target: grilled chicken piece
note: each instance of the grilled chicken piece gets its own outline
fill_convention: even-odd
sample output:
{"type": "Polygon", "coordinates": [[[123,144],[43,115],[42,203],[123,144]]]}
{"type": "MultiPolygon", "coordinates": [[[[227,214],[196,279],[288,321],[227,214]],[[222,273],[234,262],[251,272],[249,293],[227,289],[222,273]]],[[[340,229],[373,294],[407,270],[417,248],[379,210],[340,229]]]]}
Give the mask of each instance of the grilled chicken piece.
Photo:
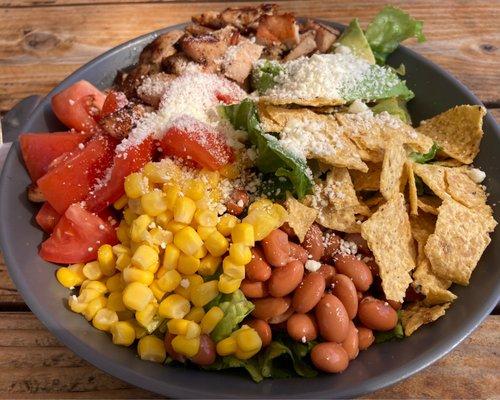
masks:
{"type": "Polygon", "coordinates": [[[185,36],[179,40],[179,44],[181,49],[189,58],[199,63],[206,64],[222,57],[228,48],[228,44],[223,41],[218,39],[212,35],[202,35],[197,37],[191,36],[185,36]]]}
{"type": "Polygon", "coordinates": [[[236,28],[232,26],[227,26],[223,28],[212,32],[212,35],[218,39],[224,42],[229,46],[235,45],[239,43],[240,39],[240,34],[237,28],[236,28]]]}
{"type": "Polygon", "coordinates": [[[157,108],[160,102],[161,98],[163,94],[167,88],[170,82],[177,77],[174,75],[163,73],[159,73],[148,76],[144,79],[139,87],[138,86],[137,93],[138,97],[145,103],[154,107],[157,108]]]}
{"type": "Polygon", "coordinates": [[[99,123],[103,130],[111,136],[120,139],[126,138],[134,127],[135,127],[138,120],[145,114],[146,110],[142,105],[134,104],[128,104],[127,106],[109,115],[102,118],[99,123]]]}
{"type": "Polygon", "coordinates": [[[190,60],[185,54],[181,53],[177,53],[163,60],[162,65],[162,69],[167,73],[175,75],[181,75],[185,70],[190,62],[190,60]]]}
{"type": "Polygon", "coordinates": [[[315,39],[318,52],[323,53],[329,52],[333,44],[340,35],[340,31],[334,28],[323,25],[312,20],[307,20],[303,27],[304,30],[307,31],[313,30],[316,34],[315,39]]]}
{"type": "Polygon", "coordinates": [[[139,58],[139,64],[149,63],[150,64],[160,64],[162,60],[176,53],[176,49],[174,46],[177,42],[184,34],[184,32],[180,30],[174,30],[159,36],[144,48],[139,58]]]}
{"type": "Polygon", "coordinates": [[[185,32],[186,32],[194,36],[196,36],[208,34],[212,33],[214,30],[205,26],[204,26],[194,23],[190,24],[188,24],[185,28],[185,32]]]}
{"type": "Polygon", "coordinates": [[[29,201],[36,203],[41,203],[46,201],[46,200],[43,194],[35,183],[29,185],[27,191],[29,201]]]}
{"type": "Polygon", "coordinates": [[[257,61],[262,53],[263,47],[248,40],[244,40],[235,46],[231,46],[226,53],[222,62],[222,70],[225,76],[235,81],[242,85],[252,70],[253,63],[257,61]]]}
{"type": "Polygon", "coordinates": [[[214,11],[209,11],[192,17],[192,21],[197,24],[214,29],[219,29],[223,26],[222,24],[221,13],[214,11]]]}
{"type": "Polygon", "coordinates": [[[316,31],[308,31],[301,35],[301,39],[299,44],[294,48],[284,57],[284,61],[290,61],[309,54],[316,50],[317,44],[315,39],[316,35],[316,31]]]}
{"type": "Polygon", "coordinates": [[[282,43],[286,45],[290,50],[299,43],[299,27],[296,22],[295,17],[291,14],[287,13],[282,15],[264,15],[259,19],[259,23],[257,28],[256,37],[257,43],[263,45],[270,46],[282,43]]]}
{"type": "Polygon", "coordinates": [[[206,12],[192,17],[192,21],[197,24],[214,29],[219,29],[225,26],[230,25],[234,26],[240,30],[245,31],[251,29],[256,30],[258,19],[263,15],[272,15],[276,13],[278,8],[277,4],[262,4],[254,7],[231,7],[226,9],[220,13],[213,11],[206,12]]]}
{"type": "Polygon", "coordinates": [[[143,79],[150,74],[159,72],[160,67],[154,64],[140,64],[137,66],[127,74],[121,85],[119,85],[119,89],[125,93],[127,98],[130,99],[137,97],[137,89],[140,85],[143,79]]]}

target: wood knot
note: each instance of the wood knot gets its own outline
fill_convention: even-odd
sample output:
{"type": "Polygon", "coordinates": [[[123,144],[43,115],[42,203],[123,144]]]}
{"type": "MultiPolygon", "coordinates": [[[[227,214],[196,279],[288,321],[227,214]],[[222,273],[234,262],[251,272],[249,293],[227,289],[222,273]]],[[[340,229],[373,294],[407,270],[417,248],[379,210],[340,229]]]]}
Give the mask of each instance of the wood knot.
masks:
{"type": "Polygon", "coordinates": [[[488,44],[481,44],[480,47],[482,51],[489,53],[494,53],[492,52],[496,51],[496,47],[494,45],[488,44]]]}
{"type": "Polygon", "coordinates": [[[54,34],[49,32],[33,31],[28,31],[24,36],[24,41],[25,47],[30,50],[41,51],[46,51],[51,50],[57,47],[60,42],[59,38],[54,34]]]}

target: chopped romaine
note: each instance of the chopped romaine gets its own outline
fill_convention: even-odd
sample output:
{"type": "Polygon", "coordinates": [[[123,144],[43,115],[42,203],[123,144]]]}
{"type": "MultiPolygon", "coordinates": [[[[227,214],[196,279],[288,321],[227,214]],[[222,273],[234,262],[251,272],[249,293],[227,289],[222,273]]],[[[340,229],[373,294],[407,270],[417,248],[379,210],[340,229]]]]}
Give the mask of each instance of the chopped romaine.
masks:
{"type": "Polygon", "coordinates": [[[302,359],[310,352],[312,345],[305,344],[293,343],[288,346],[284,344],[284,342],[276,340],[272,342],[260,356],[259,359],[259,364],[261,368],[262,377],[282,378],[291,376],[290,372],[287,369],[279,367],[275,361],[282,356],[287,356],[291,359],[294,371],[300,376],[309,378],[317,376],[317,372],[306,362],[302,359]]]}
{"type": "Polygon", "coordinates": [[[389,341],[398,340],[400,340],[404,338],[404,334],[402,325],[401,320],[401,313],[399,310],[398,315],[398,322],[396,326],[390,331],[384,332],[377,332],[375,335],[375,343],[381,343],[389,341]]]}
{"type": "Polygon", "coordinates": [[[378,114],[385,111],[392,115],[397,117],[407,124],[411,124],[411,118],[409,114],[406,106],[406,102],[402,99],[393,97],[394,98],[390,98],[378,101],[376,105],[371,108],[374,113],[378,114]]]}
{"type": "Polygon", "coordinates": [[[219,370],[235,368],[244,368],[250,375],[253,380],[257,383],[263,380],[263,379],[256,357],[246,360],[241,360],[235,357],[231,356],[226,356],[224,357],[219,357],[213,364],[203,367],[203,369],[212,371],[219,370]]]}
{"type": "Polygon", "coordinates": [[[435,142],[427,153],[424,153],[412,152],[409,157],[414,161],[421,164],[427,163],[431,161],[436,157],[437,153],[440,149],[440,146],[436,144],[435,142]]]}
{"type": "Polygon", "coordinates": [[[253,70],[251,80],[253,89],[258,91],[261,94],[271,87],[274,86],[276,82],[276,78],[283,70],[282,66],[276,61],[264,60],[263,62],[258,64],[253,70]]]}

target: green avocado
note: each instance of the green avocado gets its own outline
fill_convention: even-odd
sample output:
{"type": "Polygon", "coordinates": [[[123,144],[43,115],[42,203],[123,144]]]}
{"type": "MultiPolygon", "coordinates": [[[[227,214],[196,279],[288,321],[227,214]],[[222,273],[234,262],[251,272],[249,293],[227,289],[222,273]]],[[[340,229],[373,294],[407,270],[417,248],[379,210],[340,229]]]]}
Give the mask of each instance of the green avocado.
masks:
{"type": "Polygon", "coordinates": [[[348,27],[343,33],[339,39],[338,43],[350,48],[355,55],[366,60],[369,64],[375,64],[375,58],[372,51],[370,46],[359,24],[358,19],[353,19],[348,27]]]}

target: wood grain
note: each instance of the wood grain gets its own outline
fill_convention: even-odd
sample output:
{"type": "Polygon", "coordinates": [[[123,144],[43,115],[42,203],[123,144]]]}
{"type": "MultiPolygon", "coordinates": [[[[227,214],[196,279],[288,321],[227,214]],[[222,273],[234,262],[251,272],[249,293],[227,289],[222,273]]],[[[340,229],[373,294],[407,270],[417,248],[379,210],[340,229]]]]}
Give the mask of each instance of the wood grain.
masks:
{"type": "MultiPolygon", "coordinates": [[[[189,20],[192,14],[208,10],[224,8],[227,4],[220,2],[213,3],[169,2],[165,3],[101,1],[85,4],[77,0],[18,1],[0,0],[0,111],[5,112],[21,99],[32,94],[45,94],[63,78],[82,65],[111,47],[142,34],[173,24],[189,20]]],[[[458,0],[444,0],[439,2],[423,0],[407,2],[395,2],[417,18],[424,20],[427,42],[418,45],[410,41],[409,46],[453,73],[489,105],[500,105],[498,90],[498,67],[500,63],[500,34],[497,17],[499,2],[486,0],[470,2],[458,0]]],[[[358,16],[365,25],[387,1],[383,0],[371,0],[368,7],[366,2],[342,0],[330,2],[312,0],[281,2],[283,9],[294,11],[297,15],[335,20],[346,24],[353,16],[358,16]]]]}

